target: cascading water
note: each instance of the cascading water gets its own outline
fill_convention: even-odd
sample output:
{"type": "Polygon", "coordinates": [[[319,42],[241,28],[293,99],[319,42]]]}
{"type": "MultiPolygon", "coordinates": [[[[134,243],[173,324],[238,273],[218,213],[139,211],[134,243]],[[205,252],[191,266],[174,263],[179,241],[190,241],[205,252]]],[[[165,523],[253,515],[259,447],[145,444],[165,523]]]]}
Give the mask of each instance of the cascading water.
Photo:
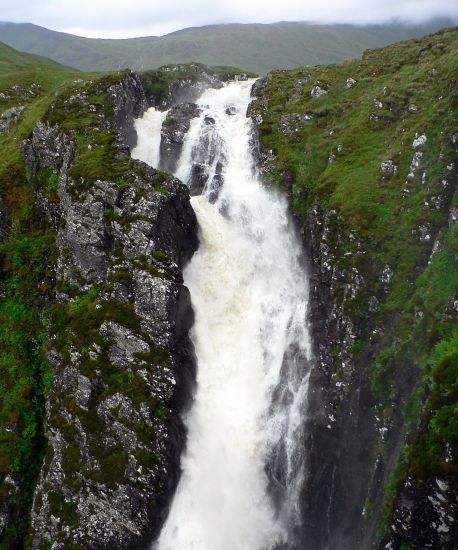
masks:
{"type": "MultiPolygon", "coordinates": [[[[197,388],[191,408],[184,420],[188,430],[187,447],[181,461],[182,474],[167,520],[154,547],[160,550],[269,550],[281,546],[294,547],[293,533],[300,521],[298,498],[304,477],[303,451],[300,447],[308,382],[309,338],[306,322],[308,288],[299,245],[288,217],[286,201],[278,194],[265,189],[256,174],[249,144],[254,130],[246,112],[250,97],[251,82],[233,82],[222,88],[205,90],[198,103],[202,113],[191,122],[176,173],[183,181],[192,183],[197,167],[204,194],[191,198],[200,226],[200,246],[184,272],[184,281],[190,290],[196,322],[191,332],[197,358],[197,388]]],[[[138,145],[134,154],[149,163],[159,149],[157,138],[151,135],[152,125],[137,123],[138,145]]],[[[157,122],[161,116],[157,112],[144,115],[157,122]]]]}
{"type": "Polygon", "coordinates": [[[133,158],[139,159],[151,166],[156,167],[159,165],[160,155],[161,129],[168,111],[161,111],[151,108],[146,111],[142,118],[135,120],[135,128],[138,138],[136,147],[132,150],[131,154],[133,158]],[[142,140],[140,136],[144,137],[142,140]]]}

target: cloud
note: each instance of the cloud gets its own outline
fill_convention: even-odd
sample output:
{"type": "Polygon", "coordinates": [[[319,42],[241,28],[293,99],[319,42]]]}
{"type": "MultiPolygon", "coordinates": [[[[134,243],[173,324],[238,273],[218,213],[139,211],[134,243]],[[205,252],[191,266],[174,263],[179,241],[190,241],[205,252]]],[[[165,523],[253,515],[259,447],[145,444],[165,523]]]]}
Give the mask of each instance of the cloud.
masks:
{"type": "Polygon", "coordinates": [[[3,21],[30,22],[57,30],[93,37],[123,37],[153,35],[160,35],[187,27],[219,23],[239,22],[244,23],[253,22],[266,23],[278,21],[309,21],[327,23],[381,23],[396,18],[404,21],[416,23],[437,17],[449,17],[458,22],[458,0],[320,0],[283,0],[277,2],[262,0],[235,0],[229,1],[205,0],[103,0],[41,0],[35,3],[28,0],[0,0],[2,8],[0,14],[3,21]]]}

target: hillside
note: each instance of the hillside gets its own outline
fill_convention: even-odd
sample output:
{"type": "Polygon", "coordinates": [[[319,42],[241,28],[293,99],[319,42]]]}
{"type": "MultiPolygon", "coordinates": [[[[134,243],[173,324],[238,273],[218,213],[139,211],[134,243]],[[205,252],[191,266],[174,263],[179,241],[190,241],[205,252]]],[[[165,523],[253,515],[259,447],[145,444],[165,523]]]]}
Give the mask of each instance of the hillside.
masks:
{"type": "Polygon", "coordinates": [[[396,24],[364,26],[338,25],[315,25],[302,23],[248,24],[215,25],[185,29],[160,37],[146,37],[121,40],[85,38],[50,30],[31,24],[0,23],[0,40],[19,50],[46,56],[59,62],[86,71],[102,71],[123,69],[146,70],[170,63],[181,63],[198,62],[210,65],[235,66],[261,75],[274,68],[286,69],[304,65],[326,64],[360,56],[364,49],[378,47],[411,37],[420,36],[446,25],[447,21],[437,21],[413,27],[396,24]]]}
{"type": "Polygon", "coordinates": [[[0,41],[0,112],[10,106],[16,106],[19,101],[22,105],[32,103],[67,79],[71,75],[76,75],[78,71],[62,65],[47,58],[38,55],[20,52],[5,44],[0,41]]]}

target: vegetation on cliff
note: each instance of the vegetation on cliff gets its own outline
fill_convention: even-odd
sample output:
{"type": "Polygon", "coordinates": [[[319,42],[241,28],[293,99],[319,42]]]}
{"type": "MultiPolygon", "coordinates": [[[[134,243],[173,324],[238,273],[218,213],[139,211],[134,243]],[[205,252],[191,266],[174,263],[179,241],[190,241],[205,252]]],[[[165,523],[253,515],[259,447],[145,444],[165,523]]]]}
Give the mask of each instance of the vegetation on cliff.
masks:
{"type": "Polygon", "coordinates": [[[1,272],[0,297],[0,501],[11,503],[6,531],[1,533],[0,540],[4,548],[20,547],[28,522],[28,512],[46,446],[43,431],[43,421],[46,393],[53,375],[43,355],[46,349],[49,300],[53,293],[55,249],[55,232],[34,212],[35,194],[20,151],[22,140],[27,137],[39,117],[43,115],[57,88],[76,75],[75,71],[38,56],[20,53],[0,43],[0,112],[19,106],[23,107],[18,122],[0,136],[0,268],[1,272]]]}
{"type": "MultiPolygon", "coordinates": [[[[373,463],[380,453],[386,463],[385,480],[392,470],[389,463],[401,439],[403,448],[385,492],[385,519],[391,522],[398,497],[407,479],[423,487],[435,477],[455,483],[458,472],[457,454],[458,434],[457,385],[458,351],[457,330],[458,310],[458,239],[456,181],[458,168],[457,87],[458,31],[450,28],[427,37],[365,52],[362,59],[335,65],[274,72],[257,85],[255,102],[250,113],[258,121],[265,177],[288,192],[293,210],[311,239],[311,211],[327,213],[319,256],[312,259],[323,270],[318,278],[332,286],[333,301],[353,326],[353,345],[336,338],[330,343],[333,360],[333,384],[347,377],[349,348],[354,369],[371,387],[381,431],[372,445],[373,463]]],[[[411,531],[394,535],[397,544],[414,542],[411,531]]],[[[365,509],[368,515],[376,503],[368,497],[365,509]]],[[[447,526],[441,542],[454,536],[447,526]]]]}

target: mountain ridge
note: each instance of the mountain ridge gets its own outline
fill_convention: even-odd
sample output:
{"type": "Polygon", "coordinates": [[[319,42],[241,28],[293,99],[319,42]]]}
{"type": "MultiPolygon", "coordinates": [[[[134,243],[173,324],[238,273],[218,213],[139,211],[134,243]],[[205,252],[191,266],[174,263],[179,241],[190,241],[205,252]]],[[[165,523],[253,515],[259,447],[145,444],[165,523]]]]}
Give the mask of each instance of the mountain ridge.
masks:
{"type": "Polygon", "coordinates": [[[297,66],[333,63],[361,55],[365,49],[384,46],[397,41],[420,36],[452,23],[443,19],[415,26],[396,23],[384,25],[320,25],[301,22],[281,22],[268,24],[250,23],[245,24],[235,23],[186,28],[161,36],[147,36],[121,39],[103,38],[87,38],[49,29],[30,23],[0,22],[0,40],[19,50],[48,57],[60,63],[86,71],[102,71],[123,69],[144,70],[156,68],[164,64],[198,62],[208,65],[238,66],[243,69],[261,74],[277,68],[293,68],[297,66]]]}

